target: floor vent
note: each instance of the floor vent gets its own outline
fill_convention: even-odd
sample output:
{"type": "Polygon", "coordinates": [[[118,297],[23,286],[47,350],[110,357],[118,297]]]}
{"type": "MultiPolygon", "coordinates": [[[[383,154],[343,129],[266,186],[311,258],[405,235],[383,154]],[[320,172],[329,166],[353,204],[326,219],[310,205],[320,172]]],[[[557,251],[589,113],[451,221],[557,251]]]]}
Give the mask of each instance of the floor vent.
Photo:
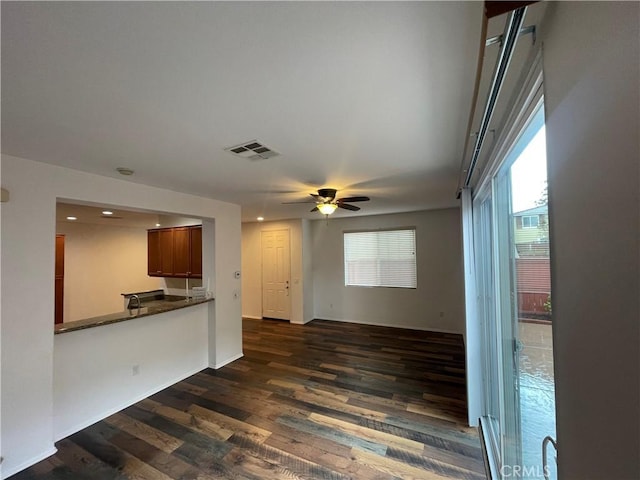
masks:
{"type": "Polygon", "coordinates": [[[253,140],[229,148],[225,148],[225,150],[235,155],[252,160],[258,160],[272,158],[281,154],[260,142],[255,140],[253,140]]]}

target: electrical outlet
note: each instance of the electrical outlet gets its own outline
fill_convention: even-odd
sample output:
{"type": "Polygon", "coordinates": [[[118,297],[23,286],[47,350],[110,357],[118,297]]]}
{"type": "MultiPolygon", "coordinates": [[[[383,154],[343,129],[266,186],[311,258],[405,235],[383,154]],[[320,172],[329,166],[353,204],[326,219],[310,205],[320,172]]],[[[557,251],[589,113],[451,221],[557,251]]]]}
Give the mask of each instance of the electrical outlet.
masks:
{"type": "Polygon", "coordinates": [[[135,376],[139,375],[140,371],[140,366],[138,365],[133,365],[132,368],[132,375],[135,376]]]}

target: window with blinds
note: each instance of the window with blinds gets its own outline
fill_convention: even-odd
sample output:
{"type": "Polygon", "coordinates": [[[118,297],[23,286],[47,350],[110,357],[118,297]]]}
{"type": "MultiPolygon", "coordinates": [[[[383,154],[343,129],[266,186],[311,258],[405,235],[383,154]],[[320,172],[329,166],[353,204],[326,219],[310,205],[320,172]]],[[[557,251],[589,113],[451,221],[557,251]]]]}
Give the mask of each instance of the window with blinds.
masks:
{"type": "Polygon", "coordinates": [[[345,285],[352,286],[417,288],[415,229],[349,232],[344,232],[344,257],[345,285]]]}

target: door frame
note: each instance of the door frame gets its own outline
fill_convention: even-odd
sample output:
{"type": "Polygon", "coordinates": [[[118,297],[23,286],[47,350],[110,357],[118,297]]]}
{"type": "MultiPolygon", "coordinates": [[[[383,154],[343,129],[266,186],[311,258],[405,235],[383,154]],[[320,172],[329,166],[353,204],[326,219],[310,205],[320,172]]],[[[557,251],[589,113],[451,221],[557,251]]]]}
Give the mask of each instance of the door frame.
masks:
{"type": "MultiPolygon", "coordinates": [[[[515,254],[510,250],[509,239],[513,226],[509,218],[504,217],[504,201],[510,199],[510,179],[504,178],[516,158],[511,158],[518,143],[540,109],[544,112],[542,53],[540,49],[532,57],[527,71],[516,88],[516,95],[510,99],[509,111],[502,124],[501,131],[494,142],[477,181],[472,187],[471,214],[474,220],[471,236],[482,236],[475,221],[480,212],[479,206],[488,198],[492,202],[489,228],[494,236],[490,249],[493,283],[488,292],[492,297],[494,310],[489,318],[482,317],[480,308],[478,318],[483,324],[483,342],[482,355],[485,368],[492,362],[501,391],[491,399],[490,391],[493,387],[485,376],[483,380],[483,414],[480,420],[482,436],[481,441],[491,474],[496,478],[504,478],[501,468],[505,463],[520,464],[522,457],[522,443],[519,382],[517,354],[518,345],[514,341],[518,336],[518,330],[516,298],[512,298],[512,284],[515,273],[511,257],[515,254]],[[499,412],[488,412],[488,406],[492,400],[499,412]],[[487,413],[498,413],[498,426],[487,413]],[[487,355],[487,348],[494,348],[493,356],[487,355]],[[505,438],[509,438],[512,444],[506,444],[505,438]],[[509,392],[503,391],[507,384],[509,392]],[[495,322],[491,326],[485,322],[495,322]],[[508,188],[503,184],[506,179],[508,188]],[[500,298],[507,291],[507,296],[500,298]]],[[[481,262],[483,253],[475,250],[475,262],[481,262]]],[[[474,284],[478,290],[481,286],[476,276],[474,284]]],[[[483,292],[476,290],[478,302],[483,292]]]]}

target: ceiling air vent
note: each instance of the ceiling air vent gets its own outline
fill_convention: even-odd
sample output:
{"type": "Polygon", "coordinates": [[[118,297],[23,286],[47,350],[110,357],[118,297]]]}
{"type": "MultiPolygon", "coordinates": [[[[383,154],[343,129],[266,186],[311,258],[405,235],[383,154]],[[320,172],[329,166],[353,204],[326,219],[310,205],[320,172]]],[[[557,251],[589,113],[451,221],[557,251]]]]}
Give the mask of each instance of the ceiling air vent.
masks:
{"type": "Polygon", "coordinates": [[[255,140],[250,141],[242,144],[227,148],[225,150],[235,155],[252,160],[256,160],[267,159],[281,154],[280,153],[255,140]]]}

